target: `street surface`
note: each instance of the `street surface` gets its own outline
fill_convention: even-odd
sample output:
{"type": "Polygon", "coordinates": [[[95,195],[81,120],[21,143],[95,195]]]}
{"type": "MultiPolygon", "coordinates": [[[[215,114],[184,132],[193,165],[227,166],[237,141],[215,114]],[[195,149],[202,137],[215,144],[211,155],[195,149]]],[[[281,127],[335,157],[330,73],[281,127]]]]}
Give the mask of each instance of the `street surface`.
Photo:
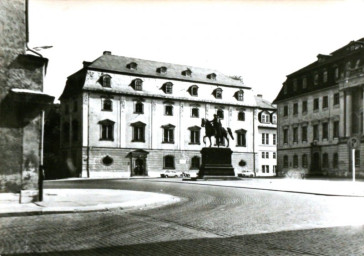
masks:
{"type": "Polygon", "coordinates": [[[166,182],[162,179],[141,179],[139,180],[75,180],[46,182],[46,188],[98,188],[119,189],[165,193],[183,198],[180,203],[152,209],[142,209],[130,211],[115,210],[104,212],[61,214],[0,218],[0,256],[11,254],[20,255],[168,255],[318,255],[364,255],[364,198],[325,196],[278,192],[166,182]]]}

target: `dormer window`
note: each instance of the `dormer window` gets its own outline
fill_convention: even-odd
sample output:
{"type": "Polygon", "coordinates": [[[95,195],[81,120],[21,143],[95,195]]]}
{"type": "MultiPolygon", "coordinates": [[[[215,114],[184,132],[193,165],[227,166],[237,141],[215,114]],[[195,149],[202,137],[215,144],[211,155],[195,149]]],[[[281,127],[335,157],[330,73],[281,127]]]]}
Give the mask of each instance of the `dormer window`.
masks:
{"type": "Polygon", "coordinates": [[[212,80],[216,80],[216,74],[214,73],[210,73],[212,74],[208,74],[207,77],[207,78],[212,80]]]}
{"type": "Polygon", "coordinates": [[[216,99],[222,99],[222,89],[220,88],[218,88],[214,90],[214,95],[216,99]]]}
{"type": "Polygon", "coordinates": [[[100,84],[101,82],[102,87],[106,87],[110,88],[111,86],[111,76],[109,75],[102,75],[99,80],[100,84]]]}
{"type": "Polygon", "coordinates": [[[172,94],[173,92],[173,84],[170,82],[166,82],[168,83],[163,84],[163,91],[167,94],[172,94]]]}
{"type": "Polygon", "coordinates": [[[308,78],[304,77],[302,79],[302,89],[306,89],[307,87],[307,79],[308,78]]]}
{"type": "Polygon", "coordinates": [[[164,66],[157,68],[156,72],[157,70],[157,73],[159,73],[163,74],[167,72],[167,68],[164,66]]]}
{"type": "Polygon", "coordinates": [[[243,101],[244,99],[244,91],[242,90],[240,90],[235,93],[235,98],[239,101],[243,101]]]}
{"type": "Polygon", "coordinates": [[[190,90],[188,90],[191,96],[198,96],[198,86],[197,85],[193,85],[188,89],[190,90]]]}
{"type": "Polygon", "coordinates": [[[328,79],[328,71],[326,70],[324,70],[323,75],[323,82],[326,83],[327,83],[328,79]]]}
{"type": "Polygon", "coordinates": [[[267,113],[262,113],[261,116],[261,123],[270,123],[270,115],[267,113]]]}
{"type": "Polygon", "coordinates": [[[140,91],[144,88],[142,88],[143,81],[140,79],[136,79],[132,81],[131,86],[132,86],[134,90],[139,91],[140,91]]]}
{"type": "Polygon", "coordinates": [[[131,70],[137,70],[137,68],[138,64],[134,62],[132,62],[128,64],[127,65],[126,67],[131,70]]]}
{"type": "Polygon", "coordinates": [[[293,91],[296,92],[297,90],[297,83],[298,85],[297,79],[294,79],[293,82],[293,91]]]}
{"type": "Polygon", "coordinates": [[[185,70],[181,72],[183,73],[180,73],[184,76],[188,76],[191,77],[192,75],[192,71],[188,68],[185,70]]]}
{"type": "Polygon", "coordinates": [[[318,73],[315,73],[314,76],[314,85],[318,85],[319,77],[318,73]]]}

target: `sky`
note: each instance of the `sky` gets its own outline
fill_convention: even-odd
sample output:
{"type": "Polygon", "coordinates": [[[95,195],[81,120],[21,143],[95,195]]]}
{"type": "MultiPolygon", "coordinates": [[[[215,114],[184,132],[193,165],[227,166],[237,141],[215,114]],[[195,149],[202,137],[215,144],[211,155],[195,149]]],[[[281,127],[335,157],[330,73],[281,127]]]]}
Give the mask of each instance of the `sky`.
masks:
{"type": "Polygon", "coordinates": [[[103,51],[111,51],[113,55],[117,55],[219,70],[223,74],[242,76],[245,85],[253,88],[255,94],[262,94],[264,99],[273,101],[279,92],[287,75],[315,61],[318,54],[328,54],[350,42],[364,37],[363,23],[364,0],[359,0],[293,0],[274,0],[188,1],[102,0],[29,0],[29,47],[52,46],[52,48],[42,49],[38,52],[50,60],[45,79],[44,92],[59,98],[64,88],[67,77],[81,69],[83,61],[92,61],[102,55],[103,51]]]}

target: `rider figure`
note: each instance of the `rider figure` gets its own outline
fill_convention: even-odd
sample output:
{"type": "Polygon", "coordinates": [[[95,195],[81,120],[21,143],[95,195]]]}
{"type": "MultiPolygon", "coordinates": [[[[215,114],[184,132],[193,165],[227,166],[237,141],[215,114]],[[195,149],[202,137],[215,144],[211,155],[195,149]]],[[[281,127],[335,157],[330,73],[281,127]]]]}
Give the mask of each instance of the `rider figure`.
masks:
{"type": "Polygon", "coordinates": [[[215,133],[216,136],[221,137],[221,126],[222,128],[221,120],[216,113],[215,115],[214,113],[214,117],[213,120],[209,121],[211,122],[213,127],[214,127],[215,133]]]}

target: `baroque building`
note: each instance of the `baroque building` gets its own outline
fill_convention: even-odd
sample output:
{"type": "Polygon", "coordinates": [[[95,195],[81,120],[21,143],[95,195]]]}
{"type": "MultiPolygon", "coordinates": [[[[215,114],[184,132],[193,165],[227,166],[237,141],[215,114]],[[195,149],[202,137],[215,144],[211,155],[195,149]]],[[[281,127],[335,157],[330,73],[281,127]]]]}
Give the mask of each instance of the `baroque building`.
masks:
{"type": "MultiPolygon", "coordinates": [[[[61,155],[67,166],[70,176],[101,177],[159,176],[163,170],[175,169],[179,171],[198,171],[200,164],[200,151],[202,147],[209,146],[209,138],[203,139],[204,133],[201,118],[212,120],[214,113],[220,117],[223,127],[230,127],[233,132],[234,140],[230,140],[230,146],[233,152],[232,160],[236,173],[244,167],[259,172],[256,143],[258,134],[264,129],[271,129],[271,127],[258,127],[260,112],[264,111],[271,115],[276,109],[263,103],[258,104],[251,88],[244,85],[240,78],[227,76],[217,71],[187,66],[112,55],[111,52],[105,51],[102,56],[91,62],[85,62],[82,69],[68,77],[65,88],[60,98],[61,104],[61,155]]],[[[270,173],[274,173],[272,165],[270,173]]],[[[212,144],[216,143],[212,138],[212,144]]]]}
{"type": "Polygon", "coordinates": [[[284,175],[291,170],[302,170],[309,175],[348,176],[352,176],[352,158],[355,158],[355,168],[358,176],[364,175],[364,167],[362,159],[364,152],[364,145],[359,145],[363,138],[364,74],[364,38],[351,42],[328,55],[319,54],[315,62],[287,76],[282,88],[274,102],[278,106],[278,161],[279,173],[284,175]],[[358,142],[354,144],[356,155],[352,155],[352,139],[358,142]]]}

